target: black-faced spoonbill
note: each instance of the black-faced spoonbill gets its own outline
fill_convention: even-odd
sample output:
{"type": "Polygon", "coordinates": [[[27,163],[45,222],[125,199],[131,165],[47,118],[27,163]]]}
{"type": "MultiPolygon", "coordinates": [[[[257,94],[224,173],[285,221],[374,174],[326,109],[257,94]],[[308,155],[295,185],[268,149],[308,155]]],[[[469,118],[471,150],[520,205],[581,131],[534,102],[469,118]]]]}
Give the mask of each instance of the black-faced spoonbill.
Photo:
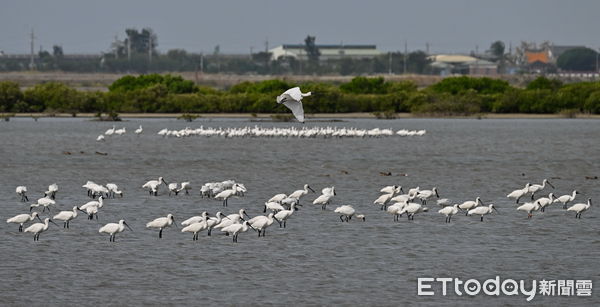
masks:
{"type": "Polygon", "coordinates": [[[378,197],[373,203],[374,204],[380,206],[380,210],[385,210],[388,202],[389,202],[394,195],[395,194],[392,193],[388,194],[384,194],[378,197]]]}
{"type": "Polygon", "coordinates": [[[163,229],[168,227],[172,225],[173,223],[177,228],[177,224],[175,222],[173,214],[169,214],[165,217],[161,217],[147,223],[146,226],[148,228],[158,228],[159,230],[159,238],[162,238],[162,233],[163,229]]]}
{"type": "Polygon", "coordinates": [[[203,212],[202,212],[200,216],[194,216],[187,219],[182,222],[181,223],[182,226],[188,226],[194,223],[196,223],[207,220],[209,214],[205,211],[203,212]]]}
{"type": "Polygon", "coordinates": [[[173,192],[176,196],[177,196],[179,192],[180,191],[178,187],[178,183],[170,183],[168,184],[169,196],[171,196],[173,192]]]}
{"type": "Polygon", "coordinates": [[[145,183],[142,187],[143,188],[148,190],[151,196],[152,195],[157,196],[158,188],[163,183],[168,186],[167,182],[165,181],[163,177],[159,177],[158,180],[151,180],[145,183]]]}
{"type": "Polygon", "coordinates": [[[49,184],[48,191],[44,192],[46,198],[47,197],[48,197],[53,200],[55,199],[56,192],[58,191],[58,185],[55,183],[54,183],[50,185],[49,184]]]}
{"type": "Polygon", "coordinates": [[[43,223],[36,223],[30,226],[23,231],[26,232],[34,233],[34,241],[39,241],[39,237],[41,233],[47,230],[49,225],[49,221],[57,226],[59,226],[49,218],[45,218],[43,223]]]}
{"type": "Polygon", "coordinates": [[[332,188],[324,188],[322,191],[323,194],[313,201],[313,205],[321,205],[322,210],[326,210],[326,206],[328,205],[330,201],[336,194],[334,187],[330,187],[332,188]]]}
{"type": "Polygon", "coordinates": [[[221,223],[222,219],[230,219],[226,216],[224,216],[220,211],[216,213],[215,216],[210,218],[206,221],[207,225],[207,231],[208,229],[207,235],[210,236],[211,236],[211,232],[213,228],[221,223]]]}
{"type": "Polygon", "coordinates": [[[293,214],[296,209],[297,204],[292,204],[290,210],[284,210],[277,212],[274,216],[275,220],[279,223],[280,227],[286,228],[286,223],[288,218],[293,214]]]}
{"type": "Polygon", "coordinates": [[[342,222],[349,222],[349,221],[356,212],[356,211],[352,206],[348,205],[343,205],[338,207],[333,211],[336,213],[340,214],[340,217],[339,217],[342,222]]]}
{"type": "Polygon", "coordinates": [[[72,210],[73,211],[62,211],[57,214],[53,217],[54,220],[58,220],[63,221],[64,225],[63,224],[63,228],[69,228],[69,221],[77,217],[78,213],[77,211],[82,211],[76,206],[74,206],[72,210]]]}
{"type": "Polygon", "coordinates": [[[227,207],[228,203],[228,199],[232,197],[236,196],[237,190],[236,191],[237,184],[233,184],[232,188],[227,190],[225,190],[217,194],[217,195],[213,198],[218,199],[223,201],[223,206],[226,207],[227,207]]]}
{"type": "Polygon", "coordinates": [[[38,199],[36,203],[30,205],[30,212],[36,207],[43,206],[43,213],[47,208],[49,212],[50,210],[50,206],[56,204],[54,200],[53,200],[48,197],[44,197],[39,199],[38,199]]]}
{"type": "Polygon", "coordinates": [[[532,193],[531,198],[533,201],[536,192],[543,190],[547,184],[553,188],[556,188],[546,179],[544,179],[542,183],[542,185],[536,184],[534,184],[530,186],[528,191],[531,193],[532,193]]]}
{"type": "Polygon", "coordinates": [[[399,212],[399,216],[405,213],[407,213],[408,220],[414,220],[414,218],[415,214],[423,212],[428,212],[429,209],[420,204],[416,203],[409,203],[399,212]]]}
{"type": "Polygon", "coordinates": [[[498,211],[493,204],[489,204],[491,205],[481,207],[477,207],[468,211],[468,215],[479,215],[481,216],[481,220],[479,221],[483,222],[483,219],[484,215],[490,214],[494,211],[496,211],[498,214],[498,211]]]}
{"type": "Polygon", "coordinates": [[[545,207],[551,204],[552,204],[556,197],[555,197],[553,193],[549,193],[548,197],[543,197],[536,200],[535,203],[539,204],[541,213],[542,212],[545,212],[545,207]]]}
{"type": "Polygon", "coordinates": [[[381,189],[380,192],[382,193],[391,194],[395,194],[404,193],[402,186],[398,186],[395,185],[391,186],[387,186],[381,189]]]}
{"type": "Polygon", "coordinates": [[[15,223],[19,224],[19,232],[22,232],[24,223],[31,221],[35,218],[37,218],[41,223],[41,220],[38,214],[38,212],[33,212],[30,214],[20,214],[8,219],[7,218],[7,223],[15,223]]]}
{"type": "Polygon", "coordinates": [[[245,221],[241,224],[233,224],[229,226],[222,228],[221,231],[226,233],[228,235],[232,235],[233,237],[233,242],[236,243],[238,242],[238,237],[240,232],[246,232],[249,228],[253,228],[248,223],[248,221],[245,221]]]}
{"type": "Polygon", "coordinates": [[[515,190],[513,191],[507,195],[507,198],[515,199],[517,205],[521,197],[529,192],[529,187],[532,185],[529,183],[527,183],[524,188],[515,190]]]}
{"type": "Polygon", "coordinates": [[[478,206],[479,204],[484,205],[480,198],[481,197],[477,197],[475,201],[466,201],[459,205],[459,207],[460,209],[465,211],[466,213],[466,215],[468,215],[468,211],[478,206]]]}
{"type": "Polygon", "coordinates": [[[26,186],[20,186],[16,187],[16,192],[20,197],[21,195],[21,200],[22,202],[29,201],[27,196],[26,195],[27,190],[26,186]]]}
{"type": "Polygon", "coordinates": [[[182,229],[181,232],[188,232],[193,233],[193,241],[194,241],[198,240],[198,236],[199,232],[205,229],[207,229],[207,224],[206,220],[202,220],[202,221],[195,222],[190,224],[182,229]]]}
{"type": "Polygon", "coordinates": [[[117,223],[109,223],[103,226],[99,229],[99,233],[106,233],[110,235],[109,240],[110,241],[115,242],[115,237],[117,233],[120,233],[124,231],[125,227],[126,226],[129,230],[133,231],[129,225],[123,220],[122,219],[117,223]]]}
{"type": "Polygon", "coordinates": [[[180,187],[179,192],[184,191],[185,191],[185,194],[188,195],[190,194],[189,191],[190,190],[192,189],[191,183],[189,182],[182,182],[180,187]]]}
{"type": "Polygon", "coordinates": [[[96,215],[96,219],[98,219],[97,214],[98,209],[103,207],[104,201],[102,200],[104,200],[103,196],[100,196],[97,201],[90,201],[83,205],[78,208],[82,211],[85,211],[88,216],[88,220],[92,220],[94,215],[96,215]]]}
{"type": "Polygon", "coordinates": [[[278,212],[285,209],[282,205],[276,202],[266,202],[264,206],[263,214],[264,212],[265,214],[267,210],[270,210],[274,212],[278,212]]]}
{"type": "Polygon", "coordinates": [[[406,202],[397,202],[392,205],[387,207],[387,211],[388,213],[393,215],[394,216],[394,220],[395,222],[399,221],[400,213],[404,208],[407,204],[406,202]]]}
{"type": "Polygon", "coordinates": [[[420,199],[421,199],[423,205],[426,205],[426,201],[434,195],[438,198],[439,198],[439,195],[436,187],[433,187],[432,190],[422,190],[418,191],[416,197],[420,199]]]}
{"type": "Polygon", "coordinates": [[[580,193],[579,192],[575,190],[574,190],[572,194],[573,195],[563,195],[555,199],[554,202],[559,202],[563,204],[563,209],[565,209],[567,208],[567,204],[575,199],[576,195],[580,193]]]}
{"type": "Polygon", "coordinates": [[[139,128],[138,128],[133,132],[138,135],[142,133],[143,131],[142,125],[140,125],[139,128]]]}
{"type": "Polygon", "coordinates": [[[217,229],[226,227],[232,224],[239,223],[244,220],[244,216],[248,217],[250,220],[250,218],[245,211],[245,209],[241,208],[238,213],[230,214],[225,217],[225,219],[222,219],[220,223],[216,224],[213,228],[217,229]]]}
{"type": "Polygon", "coordinates": [[[591,207],[592,203],[591,198],[588,198],[588,199],[587,203],[579,203],[575,204],[567,209],[567,211],[575,211],[576,213],[575,217],[581,219],[581,214],[585,211],[586,211],[591,207]]]}
{"type": "Polygon", "coordinates": [[[303,196],[307,195],[309,190],[315,193],[315,191],[307,184],[305,184],[303,189],[301,190],[297,190],[292,193],[289,196],[288,194],[288,198],[294,198],[298,200],[299,201],[303,196]]]}
{"type": "Polygon", "coordinates": [[[266,229],[273,224],[274,220],[274,213],[270,212],[267,216],[258,216],[251,218],[253,219],[248,220],[248,224],[254,229],[258,231],[258,236],[260,237],[262,233],[263,238],[266,234],[266,229]]]}
{"type": "Polygon", "coordinates": [[[437,212],[446,216],[446,223],[450,223],[451,221],[452,216],[458,213],[459,209],[459,205],[457,204],[452,205],[454,206],[449,206],[442,208],[437,212]]]}
{"type": "Polygon", "coordinates": [[[278,194],[277,194],[270,198],[267,202],[273,202],[280,203],[283,199],[287,198],[287,195],[282,193],[278,194]]]}
{"type": "Polygon", "coordinates": [[[276,101],[279,104],[283,103],[285,106],[291,110],[293,114],[299,122],[304,123],[304,112],[302,102],[302,98],[306,97],[311,95],[312,92],[302,93],[299,87],[295,87],[290,89],[289,89],[277,97],[276,101]]]}
{"type": "Polygon", "coordinates": [[[528,213],[528,219],[531,219],[532,217],[532,212],[540,209],[540,205],[538,203],[534,202],[527,202],[517,208],[517,210],[522,211],[524,211],[528,213]]]}
{"type": "Polygon", "coordinates": [[[107,197],[111,198],[115,198],[116,195],[119,195],[122,199],[123,195],[123,192],[119,190],[118,186],[116,184],[112,183],[107,183],[106,186],[108,193],[107,197]]]}

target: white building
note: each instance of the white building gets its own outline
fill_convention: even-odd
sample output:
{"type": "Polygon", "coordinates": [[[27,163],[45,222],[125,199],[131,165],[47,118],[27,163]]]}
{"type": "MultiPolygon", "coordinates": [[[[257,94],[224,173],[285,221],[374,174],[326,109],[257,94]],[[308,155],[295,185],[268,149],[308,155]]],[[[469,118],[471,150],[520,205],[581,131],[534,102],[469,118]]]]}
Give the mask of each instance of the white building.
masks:
{"type": "MultiPolygon", "coordinates": [[[[375,45],[316,45],[320,53],[319,59],[322,60],[339,59],[344,57],[357,58],[372,58],[383,54],[381,51],[377,50],[375,45]]],[[[307,55],[304,44],[285,44],[276,47],[269,50],[272,60],[276,60],[282,57],[289,56],[301,60],[307,60],[307,55]]]]}

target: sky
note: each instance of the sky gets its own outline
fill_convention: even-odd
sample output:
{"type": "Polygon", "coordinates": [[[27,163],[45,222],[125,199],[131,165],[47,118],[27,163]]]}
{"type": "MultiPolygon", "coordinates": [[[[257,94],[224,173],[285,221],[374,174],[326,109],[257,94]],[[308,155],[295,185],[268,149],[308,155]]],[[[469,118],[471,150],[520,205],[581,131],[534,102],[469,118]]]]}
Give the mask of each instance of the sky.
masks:
{"type": "Polygon", "coordinates": [[[522,41],[542,42],[547,40],[559,45],[583,45],[596,49],[600,47],[600,1],[594,0],[561,1],[555,0],[333,0],[187,0],[158,1],[154,0],[102,0],[98,1],[78,0],[0,0],[0,49],[8,54],[28,53],[30,48],[30,31],[34,30],[36,52],[41,46],[46,50],[52,50],[52,45],[61,45],[65,53],[93,53],[107,52],[116,36],[123,40],[126,28],[152,28],[158,37],[158,49],[162,52],[177,48],[193,52],[212,52],[218,44],[222,53],[247,53],[265,49],[265,41],[271,47],[283,44],[302,43],[307,35],[315,36],[317,44],[374,44],[383,52],[403,50],[405,41],[409,50],[424,50],[429,43],[431,53],[467,53],[476,49],[484,52],[493,41],[500,40],[515,47],[522,41]]]}

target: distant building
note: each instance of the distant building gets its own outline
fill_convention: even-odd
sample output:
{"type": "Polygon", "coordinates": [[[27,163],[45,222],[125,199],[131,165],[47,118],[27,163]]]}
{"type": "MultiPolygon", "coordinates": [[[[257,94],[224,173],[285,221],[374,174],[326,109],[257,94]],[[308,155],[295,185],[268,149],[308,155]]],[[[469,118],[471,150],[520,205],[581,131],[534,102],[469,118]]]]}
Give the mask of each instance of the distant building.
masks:
{"type": "Polygon", "coordinates": [[[465,55],[443,54],[439,55],[433,55],[427,58],[432,61],[431,66],[439,71],[441,75],[458,74],[481,75],[498,75],[498,65],[492,62],[476,58],[472,56],[465,55]]]}
{"type": "MultiPolygon", "coordinates": [[[[339,59],[344,57],[357,58],[371,58],[379,56],[383,54],[381,51],[377,50],[376,45],[316,45],[317,48],[321,54],[319,58],[322,60],[339,59]]],[[[292,57],[301,60],[307,60],[307,55],[304,44],[285,44],[276,47],[269,50],[272,60],[276,60],[282,57],[292,57]]]]}

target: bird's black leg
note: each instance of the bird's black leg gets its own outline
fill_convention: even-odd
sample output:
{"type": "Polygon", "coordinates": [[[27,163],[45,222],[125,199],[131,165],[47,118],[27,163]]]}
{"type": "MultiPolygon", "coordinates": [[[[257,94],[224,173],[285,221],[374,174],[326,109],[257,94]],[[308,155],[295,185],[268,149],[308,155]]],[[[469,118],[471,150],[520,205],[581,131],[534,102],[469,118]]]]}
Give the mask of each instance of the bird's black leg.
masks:
{"type": "Polygon", "coordinates": [[[344,223],[343,216],[344,215],[339,215],[341,216],[339,217],[342,223],[343,221],[344,223]]]}
{"type": "Polygon", "coordinates": [[[159,232],[159,238],[162,238],[162,227],[159,232]]]}

